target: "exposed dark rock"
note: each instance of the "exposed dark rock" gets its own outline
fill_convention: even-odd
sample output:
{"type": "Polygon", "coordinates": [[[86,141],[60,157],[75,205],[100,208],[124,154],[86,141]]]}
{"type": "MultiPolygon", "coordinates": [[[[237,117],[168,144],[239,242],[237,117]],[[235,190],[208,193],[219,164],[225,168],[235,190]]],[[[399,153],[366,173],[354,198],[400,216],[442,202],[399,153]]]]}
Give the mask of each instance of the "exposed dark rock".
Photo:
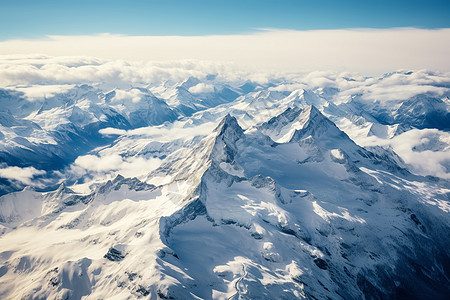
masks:
{"type": "Polygon", "coordinates": [[[137,293],[143,296],[148,296],[150,293],[151,292],[144,287],[145,286],[139,285],[137,289],[136,288],[136,293],[137,293]]]}
{"type": "Polygon", "coordinates": [[[314,262],[317,266],[318,267],[323,270],[327,270],[328,269],[328,265],[326,261],[321,258],[318,257],[313,260],[314,262]]]}
{"type": "Polygon", "coordinates": [[[104,256],[104,258],[106,258],[110,260],[111,261],[120,261],[124,259],[125,257],[125,255],[120,251],[112,247],[108,250],[108,251],[104,256]]]}

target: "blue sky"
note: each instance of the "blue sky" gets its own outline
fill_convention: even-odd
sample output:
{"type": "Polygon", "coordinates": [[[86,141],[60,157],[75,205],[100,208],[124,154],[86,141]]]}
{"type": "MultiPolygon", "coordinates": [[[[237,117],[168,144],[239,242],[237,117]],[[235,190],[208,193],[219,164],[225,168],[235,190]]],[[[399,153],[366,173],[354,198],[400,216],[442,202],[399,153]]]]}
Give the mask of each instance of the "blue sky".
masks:
{"type": "Polygon", "coordinates": [[[130,35],[183,35],[243,34],[251,32],[258,28],[273,28],[301,30],[324,29],[415,27],[429,29],[450,27],[450,0],[389,0],[365,1],[307,0],[196,0],[192,1],[172,0],[130,0],[126,1],[106,0],[51,1],[47,0],[1,0],[0,5],[0,40],[38,38],[48,35],[89,35],[101,33],[108,33],[130,35]]]}

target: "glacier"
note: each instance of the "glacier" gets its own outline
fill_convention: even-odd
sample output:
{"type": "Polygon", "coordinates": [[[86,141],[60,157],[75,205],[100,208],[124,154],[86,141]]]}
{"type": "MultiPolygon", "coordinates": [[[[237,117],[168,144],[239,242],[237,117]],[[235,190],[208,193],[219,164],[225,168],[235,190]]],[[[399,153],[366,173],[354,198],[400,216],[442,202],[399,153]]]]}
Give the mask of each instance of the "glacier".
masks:
{"type": "Polygon", "coordinates": [[[215,74],[116,84],[105,82],[73,82],[58,89],[60,82],[45,81],[37,84],[53,92],[33,99],[30,93],[36,86],[10,85],[0,90],[0,298],[9,299],[398,299],[447,299],[450,292],[450,175],[450,76],[425,71],[407,72],[399,71],[376,77],[312,74],[269,78],[263,80],[231,79],[215,74]]]}

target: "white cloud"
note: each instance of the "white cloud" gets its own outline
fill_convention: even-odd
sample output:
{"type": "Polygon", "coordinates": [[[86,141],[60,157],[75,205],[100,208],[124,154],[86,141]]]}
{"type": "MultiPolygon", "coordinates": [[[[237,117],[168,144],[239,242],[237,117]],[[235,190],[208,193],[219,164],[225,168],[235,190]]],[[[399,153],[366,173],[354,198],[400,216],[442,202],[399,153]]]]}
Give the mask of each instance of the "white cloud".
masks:
{"type": "Polygon", "coordinates": [[[217,122],[211,122],[203,123],[194,127],[189,126],[186,122],[175,122],[172,124],[164,127],[160,126],[144,127],[131,130],[127,131],[127,135],[132,136],[143,136],[161,142],[167,142],[172,141],[179,138],[191,138],[195,136],[207,135],[210,134],[217,125],[217,122]]]}
{"type": "Polygon", "coordinates": [[[42,170],[39,170],[33,167],[19,168],[21,167],[12,166],[14,167],[10,167],[2,168],[0,170],[0,177],[10,179],[16,180],[27,185],[31,185],[32,186],[34,185],[32,179],[36,176],[45,174],[46,172],[42,170]]]}
{"type": "Polygon", "coordinates": [[[111,127],[107,127],[109,128],[104,128],[99,130],[99,133],[103,135],[123,135],[127,133],[127,131],[122,129],[113,128],[111,127]]]}
{"type": "Polygon", "coordinates": [[[418,94],[431,93],[436,95],[441,96],[449,89],[447,88],[431,86],[424,86],[416,85],[410,84],[412,85],[405,85],[379,86],[366,89],[363,89],[363,98],[368,99],[379,100],[383,101],[394,100],[403,100],[408,99],[418,94]]]}
{"type": "MultiPolygon", "coordinates": [[[[0,54],[19,54],[42,53],[55,56],[92,56],[113,59],[152,61],[181,60],[190,59],[218,62],[222,61],[231,62],[254,70],[269,69],[273,70],[302,72],[318,70],[346,70],[367,73],[380,73],[402,68],[415,69],[428,69],[446,71],[450,70],[450,64],[447,51],[450,47],[450,29],[431,30],[408,28],[388,29],[328,30],[297,31],[291,30],[264,30],[256,33],[243,35],[187,36],[128,36],[105,34],[93,36],[50,36],[42,40],[12,40],[0,42],[0,54]]],[[[10,75],[20,78],[21,70],[10,70],[10,75]]],[[[129,74],[108,73],[103,76],[129,76],[129,74]]],[[[99,63],[97,59],[85,59],[88,64],[99,63]]],[[[94,69],[86,68],[83,72],[93,75],[94,69]]],[[[9,58],[10,63],[14,64],[14,58],[9,58]]],[[[36,57],[29,59],[31,64],[36,57]]]]}
{"type": "Polygon", "coordinates": [[[120,174],[126,177],[135,177],[141,175],[146,174],[155,169],[160,165],[160,160],[156,158],[146,158],[137,156],[131,157],[122,157],[116,154],[107,154],[101,155],[89,155],[79,156],[71,167],[71,172],[79,175],[80,176],[87,174],[102,178],[107,174],[120,174]]]}
{"type": "Polygon", "coordinates": [[[162,142],[162,143],[172,141],[177,139],[184,138],[182,139],[192,138],[196,136],[205,136],[211,133],[216,126],[217,126],[217,122],[208,122],[200,124],[195,126],[193,131],[193,127],[189,126],[189,121],[175,121],[174,123],[168,124],[161,126],[157,126],[143,127],[126,131],[126,130],[119,129],[108,127],[109,128],[100,129],[99,132],[104,135],[125,135],[129,137],[140,136],[147,139],[150,138],[155,141],[162,142]]]}
{"type": "Polygon", "coordinates": [[[127,157],[124,161],[119,171],[120,174],[126,177],[133,177],[149,173],[153,170],[160,166],[161,162],[158,158],[152,158],[148,159],[143,157],[127,157]]]}
{"type": "Polygon", "coordinates": [[[423,175],[432,175],[444,178],[450,179],[450,174],[447,168],[450,164],[450,134],[442,132],[438,134],[438,130],[434,129],[429,129],[421,130],[415,129],[404,133],[392,139],[391,141],[394,151],[400,155],[404,161],[412,167],[413,172],[423,175]],[[439,138],[446,139],[446,146],[441,149],[437,149],[434,145],[433,150],[423,149],[419,149],[427,144],[438,142],[439,138]]]}
{"type": "Polygon", "coordinates": [[[377,146],[375,145],[390,146],[401,157],[414,173],[421,175],[431,175],[443,178],[450,179],[449,166],[450,168],[450,134],[436,129],[413,129],[391,139],[382,139],[375,136],[370,136],[364,139],[358,141],[364,146],[377,146]]]}
{"type": "Polygon", "coordinates": [[[450,73],[436,74],[424,70],[420,70],[411,73],[407,72],[398,73],[380,78],[365,78],[361,81],[344,81],[337,79],[334,86],[341,88],[340,96],[344,97],[357,94],[361,95],[362,99],[369,100],[379,100],[383,101],[396,100],[404,100],[412,97],[418,94],[430,93],[436,96],[442,96],[449,91],[449,88],[444,86],[450,86],[450,73]]]}
{"type": "Polygon", "coordinates": [[[205,93],[214,92],[214,86],[212,85],[206,84],[204,83],[200,83],[196,85],[189,88],[189,92],[195,94],[205,93]]]}
{"type": "Polygon", "coordinates": [[[42,99],[46,97],[48,98],[54,96],[54,95],[59,93],[63,93],[74,87],[74,85],[71,85],[68,84],[64,85],[34,85],[23,87],[16,87],[15,89],[23,93],[29,100],[33,100],[42,99]]]}
{"type": "MultiPolygon", "coordinates": [[[[129,89],[133,86],[146,87],[150,84],[155,85],[166,81],[177,82],[193,77],[203,80],[210,74],[217,74],[215,82],[237,83],[249,80],[259,83],[275,82],[280,83],[272,90],[283,91],[290,91],[299,88],[335,87],[342,90],[336,99],[346,99],[352,95],[359,94],[363,100],[399,100],[408,98],[420,93],[432,93],[438,96],[448,92],[450,84],[450,73],[434,72],[423,70],[391,74],[390,76],[376,77],[369,77],[353,72],[323,71],[315,71],[310,73],[268,72],[252,72],[234,64],[228,64],[200,61],[192,61],[138,62],[118,60],[104,60],[82,57],[68,57],[20,56],[0,56],[0,87],[12,88],[23,92],[32,99],[65,91],[73,84],[89,84],[96,85],[101,84],[107,90],[116,87],[116,96],[111,100],[122,101],[139,102],[142,93],[137,89],[129,89]]],[[[213,85],[201,83],[191,88],[191,92],[196,93],[212,91],[213,85]]]]}
{"type": "Polygon", "coordinates": [[[11,87],[37,85],[58,85],[91,83],[95,84],[106,83],[113,88],[122,87],[127,89],[134,85],[146,86],[150,83],[163,82],[167,80],[176,81],[181,81],[192,76],[203,80],[208,74],[217,74],[218,80],[232,81],[246,79],[257,81],[259,77],[267,81],[266,75],[252,74],[241,70],[235,65],[228,63],[182,60],[184,61],[168,61],[160,62],[154,61],[138,62],[118,60],[98,60],[93,58],[79,57],[53,57],[29,55],[5,56],[0,56],[0,87],[11,87]]]}
{"type": "Polygon", "coordinates": [[[143,94],[140,90],[136,89],[132,89],[127,91],[121,90],[115,90],[115,96],[110,100],[113,102],[117,101],[120,102],[126,100],[130,100],[134,103],[138,103],[141,99],[143,94]]]}
{"type": "Polygon", "coordinates": [[[85,169],[94,171],[98,172],[102,172],[114,170],[117,170],[123,162],[121,157],[118,155],[110,155],[101,157],[94,155],[84,155],[86,156],[81,156],[76,159],[74,163],[79,166],[85,169]]]}
{"type": "Polygon", "coordinates": [[[306,84],[302,83],[294,83],[292,84],[281,84],[274,87],[270,87],[269,89],[270,91],[287,92],[291,92],[296,90],[307,89],[308,87],[306,84]]]}

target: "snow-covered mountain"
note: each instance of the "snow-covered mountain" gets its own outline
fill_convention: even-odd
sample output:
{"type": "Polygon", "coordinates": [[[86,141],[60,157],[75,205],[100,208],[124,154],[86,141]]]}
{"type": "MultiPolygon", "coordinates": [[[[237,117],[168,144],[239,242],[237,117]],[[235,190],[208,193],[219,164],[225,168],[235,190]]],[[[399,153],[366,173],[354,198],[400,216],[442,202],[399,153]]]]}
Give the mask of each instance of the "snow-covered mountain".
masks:
{"type": "Polygon", "coordinates": [[[307,299],[446,299],[450,293],[450,202],[449,171],[450,167],[449,90],[442,82],[431,83],[436,74],[392,73],[379,78],[342,77],[324,80],[310,77],[279,78],[257,82],[246,79],[225,80],[216,74],[112,87],[106,83],[73,84],[43,97],[31,98],[30,93],[37,87],[10,87],[0,90],[0,238],[0,298],[11,299],[307,299]],[[405,78],[399,86],[401,93],[380,93],[394,76],[405,78]],[[407,82],[408,78],[430,76],[426,81],[427,91],[407,82]]]}

